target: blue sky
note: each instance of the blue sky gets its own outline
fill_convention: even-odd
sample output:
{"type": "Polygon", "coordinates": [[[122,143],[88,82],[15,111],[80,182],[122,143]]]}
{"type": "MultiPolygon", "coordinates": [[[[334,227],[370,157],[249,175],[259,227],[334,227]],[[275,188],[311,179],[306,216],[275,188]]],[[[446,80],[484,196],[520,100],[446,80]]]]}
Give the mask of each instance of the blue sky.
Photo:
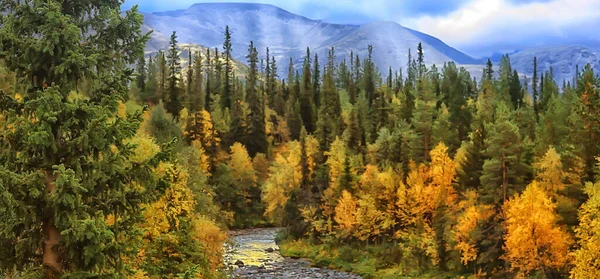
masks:
{"type": "Polygon", "coordinates": [[[597,30],[600,25],[600,0],[266,0],[224,1],[214,0],[210,1],[196,0],[126,0],[124,9],[136,4],[140,6],[140,10],[150,12],[184,9],[195,3],[206,2],[251,2],[272,4],[294,13],[314,19],[320,19],[334,23],[359,24],[376,21],[394,21],[407,27],[438,37],[449,45],[474,56],[484,56],[496,52],[510,52],[516,49],[545,46],[568,45],[582,45],[600,49],[600,37],[597,30]]]}

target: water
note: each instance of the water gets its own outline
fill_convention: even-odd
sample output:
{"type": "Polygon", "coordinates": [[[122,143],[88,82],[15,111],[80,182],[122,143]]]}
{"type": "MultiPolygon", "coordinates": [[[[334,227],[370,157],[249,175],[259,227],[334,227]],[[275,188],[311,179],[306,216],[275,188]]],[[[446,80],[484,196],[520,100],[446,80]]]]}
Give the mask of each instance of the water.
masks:
{"type": "Polygon", "coordinates": [[[266,229],[255,229],[240,231],[232,233],[231,242],[225,246],[225,250],[224,261],[226,266],[232,270],[232,278],[283,279],[327,278],[336,279],[357,279],[362,277],[348,273],[324,268],[311,267],[310,261],[303,259],[294,259],[282,257],[279,252],[279,248],[275,241],[275,236],[280,229],[278,228],[268,228],[266,229]]]}

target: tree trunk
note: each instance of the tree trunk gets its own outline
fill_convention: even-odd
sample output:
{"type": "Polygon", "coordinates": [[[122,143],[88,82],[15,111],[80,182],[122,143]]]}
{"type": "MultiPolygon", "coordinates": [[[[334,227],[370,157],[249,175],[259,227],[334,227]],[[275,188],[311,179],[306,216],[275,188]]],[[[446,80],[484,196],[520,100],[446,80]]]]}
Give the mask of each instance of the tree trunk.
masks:
{"type": "MultiPolygon", "coordinates": [[[[54,224],[54,212],[48,211],[44,217],[42,225],[42,234],[44,243],[43,252],[43,263],[45,270],[45,277],[52,279],[57,278],[56,273],[61,273],[63,269],[62,263],[59,254],[57,250],[61,239],[60,233],[54,224]]],[[[55,188],[56,177],[51,170],[46,171],[45,178],[46,189],[50,197],[52,195],[55,188]]]]}

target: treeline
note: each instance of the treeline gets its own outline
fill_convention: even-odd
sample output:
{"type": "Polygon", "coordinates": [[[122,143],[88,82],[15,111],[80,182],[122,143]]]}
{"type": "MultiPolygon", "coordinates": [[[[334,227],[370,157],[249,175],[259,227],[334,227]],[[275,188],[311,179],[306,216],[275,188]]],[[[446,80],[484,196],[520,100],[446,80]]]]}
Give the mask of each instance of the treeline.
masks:
{"type": "Polygon", "coordinates": [[[401,69],[376,69],[369,46],[367,58],[352,53],[338,64],[333,48],[324,59],[308,50],[299,72],[290,60],[286,77],[277,76],[279,66],[266,48],[262,57],[250,41],[247,56],[248,73],[243,77],[234,76],[230,33],[226,26],[223,49],[189,54],[187,66],[182,68],[176,33],[172,34],[168,51],[145,57],[142,50],[149,37],[140,31],[142,19],[135,8],[121,15],[119,4],[93,0],[76,4],[55,1],[27,4],[8,0],[1,18],[0,55],[3,65],[0,101],[0,214],[0,245],[0,274],[7,277],[58,277],[209,278],[220,277],[221,245],[226,238],[220,227],[240,228],[275,224],[286,226],[288,237],[334,247],[386,247],[379,269],[399,267],[398,277],[434,269],[483,277],[536,276],[586,278],[599,278],[600,234],[598,223],[600,204],[598,159],[600,148],[600,80],[589,65],[571,81],[557,86],[551,71],[540,73],[535,59],[533,78],[521,78],[504,55],[496,73],[490,60],[479,81],[453,63],[426,67],[421,46],[401,69]],[[137,62],[136,71],[126,67],[137,62]]]}
{"type": "MultiPolygon", "coordinates": [[[[249,71],[243,83],[226,70],[231,63],[231,33],[226,29],[221,62],[203,63],[201,54],[190,59],[186,82],[178,82],[173,88],[186,93],[181,102],[185,107],[181,112],[171,111],[175,118],[184,123],[183,136],[189,143],[199,141],[209,158],[210,180],[218,204],[233,217],[225,222],[234,227],[260,224],[261,212],[270,222],[286,226],[291,237],[339,246],[361,244],[365,246],[392,243],[396,258],[390,265],[404,266],[408,270],[438,269],[487,277],[526,275],[583,278],[597,277],[600,271],[596,263],[599,232],[597,228],[598,200],[598,158],[600,150],[600,80],[589,64],[570,81],[558,86],[551,70],[544,72],[537,70],[537,59],[533,60],[534,77],[522,77],[511,67],[509,55],[502,56],[497,72],[489,60],[479,81],[450,61],[439,67],[425,65],[420,43],[414,58],[409,51],[408,65],[396,71],[390,68],[383,76],[372,60],[372,46],[363,59],[352,53],[338,64],[333,47],[321,66],[318,56],[307,50],[300,72],[290,59],[287,77],[278,77],[276,61],[266,48],[264,58],[259,58],[257,49],[250,42],[247,58],[249,71]]],[[[174,90],[166,86],[156,90],[146,87],[134,90],[141,101],[158,103],[159,97],[143,99],[148,93],[174,90]]],[[[153,76],[156,70],[151,67],[146,71],[140,59],[139,76],[153,76]]],[[[165,108],[174,107],[171,95],[162,95],[165,108]]],[[[172,39],[171,50],[176,49],[176,41],[172,39]]]]}

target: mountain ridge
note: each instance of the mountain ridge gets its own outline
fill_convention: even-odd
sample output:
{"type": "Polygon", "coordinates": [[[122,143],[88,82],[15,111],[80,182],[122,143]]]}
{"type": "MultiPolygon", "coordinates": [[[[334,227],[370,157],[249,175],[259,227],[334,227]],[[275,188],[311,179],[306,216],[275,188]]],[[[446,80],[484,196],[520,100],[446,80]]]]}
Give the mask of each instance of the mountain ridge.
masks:
{"type": "MultiPolygon", "coordinates": [[[[380,72],[386,72],[390,66],[396,71],[407,66],[408,60],[408,49],[416,59],[417,44],[422,42],[425,55],[425,64],[430,65],[434,64],[439,65],[451,61],[468,69],[474,77],[479,78],[487,58],[475,58],[448,45],[438,38],[403,26],[393,21],[377,21],[359,25],[331,23],[321,20],[317,20],[293,13],[271,4],[251,3],[196,3],[185,9],[149,13],[143,12],[145,19],[144,30],[155,30],[147,48],[147,53],[152,53],[159,49],[165,49],[168,45],[168,39],[172,31],[177,31],[179,42],[200,45],[210,48],[222,48],[225,26],[229,26],[232,33],[233,59],[245,62],[249,42],[253,41],[263,59],[268,46],[278,65],[278,73],[280,77],[286,77],[289,57],[299,71],[306,52],[306,47],[310,48],[312,57],[317,52],[323,66],[330,48],[335,46],[336,62],[347,59],[351,51],[362,59],[366,58],[368,45],[374,45],[373,59],[380,72]]],[[[538,56],[539,71],[546,71],[552,67],[557,81],[571,80],[577,64],[582,69],[587,62],[600,71],[600,52],[584,46],[546,46],[538,48],[530,48],[517,50],[509,54],[513,66],[521,75],[532,76],[533,56],[538,56]]],[[[491,56],[496,65],[500,55],[496,54],[491,56]]]]}
{"type": "Polygon", "coordinates": [[[453,61],[459,64],[479,64],[478,60],[451,47],[435,37],[405,27],[395,22],[376,22],[359,25],[330,23],[320,20],[315,20],[289,12],[274,5],[253,3],[197,3],[184,10],[144,13],[146,27],[155,31],[149,44],[149,52],[166,47],[168,41],[165,40],[172,31],[177,31],[180,42],[198,44],[210,48],[221,47],[225,26],[229,26],[232,33],[233,57],[244,62],[249,42],[253,41],[261,56],[265,55],[266,47],[270,48],[271,53],[277,60],[280,76],[286,75],[288,59],[292,56],[295,66],[299,67],[308,47],[324,61],[330,48],[335,46],[337,63],[347,58],[351,51],[364,59],[367,55],[367,45],[373,45],[374,50],[373,57],[375,63],[382,72],[391,67],[397,70],[407,64],[408,51],[409,47],[416,57],[417,44],[422,41],[425,54],[425,63],[441,65],[445,62],[453,61]]]}

